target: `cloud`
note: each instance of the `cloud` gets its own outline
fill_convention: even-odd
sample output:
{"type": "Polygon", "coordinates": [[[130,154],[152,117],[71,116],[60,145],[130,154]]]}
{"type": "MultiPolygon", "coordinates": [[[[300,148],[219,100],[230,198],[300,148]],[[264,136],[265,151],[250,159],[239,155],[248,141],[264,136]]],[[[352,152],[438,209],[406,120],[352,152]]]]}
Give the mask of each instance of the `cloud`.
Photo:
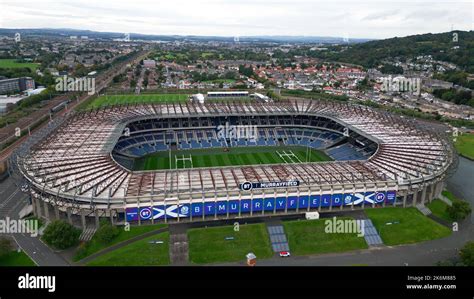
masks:
{"type": "Polygon", "coordinates": [[[435,33],[449,31],[452,25],[458,30],[472,30],[472,1],[466,1],[406,0],[394,1],[390,0],[364,0],[360,1],[340,0],[327,1],[317,0],[207,0],[194,1],[190,0],[157,1],[149,0],[118,1],[106,0],[99,1],[79,0],[71,1],[47,0],[32,1],[26,0],[1,0],[0,7],[2,14],[0,21],[0,27],[11,28],[63,28],[86,29],[99,31],[130,32],[149,34],[214,35],[226,36],[283,35],[344,36],[351,38],[382,38],[431,32],[435,33]]]}

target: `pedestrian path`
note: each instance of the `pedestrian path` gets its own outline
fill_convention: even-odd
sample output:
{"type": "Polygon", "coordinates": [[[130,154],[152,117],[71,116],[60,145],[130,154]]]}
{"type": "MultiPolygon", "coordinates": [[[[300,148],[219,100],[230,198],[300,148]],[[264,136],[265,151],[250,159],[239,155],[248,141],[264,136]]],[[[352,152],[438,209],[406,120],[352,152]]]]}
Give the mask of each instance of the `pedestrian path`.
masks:
{"type": "Polygon", "coordinates": [[[91,240],[97,230],[96,227],[94,227],[88,226],[90,227],[86,227],[82,232],[79,238],[80,241],[82,241],[86,242],[91,240]]]}
{"type": "Polygon", "coordinates": [[[277,222],[267,221],[266,224],[270,239],[271,243],[272,249],[275,253],[278,253],[284,251],[288,251],[290,250],[286,235],[284,231],[284,228],[280,221],[277,222]]]}
{"type": "Polygon", "coordinates": [[[189,260],[189,245],[187,235],[187,227],[182,225],[173,224],[169,226],[170,237],[169,248],[170,260],[172,265],[187,265],[189,260]]]}
{"type": "Polygon", "coordinates": [[[428,209],[430,208],[428,208],[423,204],[417,204],[416,207],[423,215],[428,216],[432,214],[431,210],[428,209]]]}
{"type": "Polygon", "coordinates": [[[362,223],[363,227],[364,225],[364,231],[363,229],[364,234],[364,238],[368,245],[371,246],[382,246],[383,242],[375,227],[370,219],[364,219],[362,223]]]}

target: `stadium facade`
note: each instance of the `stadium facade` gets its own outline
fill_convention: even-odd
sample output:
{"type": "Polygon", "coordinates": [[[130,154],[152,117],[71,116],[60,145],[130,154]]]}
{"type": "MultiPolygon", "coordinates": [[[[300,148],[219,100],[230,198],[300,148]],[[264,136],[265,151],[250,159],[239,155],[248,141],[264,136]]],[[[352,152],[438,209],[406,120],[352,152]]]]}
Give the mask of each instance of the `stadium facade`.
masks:
{"type": "Polygon", "coordinates": [[[110,218],[114,223],[141,223],[197,221],[301,213],[310,211],[329,212],[392,206],[412,206],[429,202],[440,193],[456,157],[451,143],[436,130],[411,120],[367,107],[338,102],[306,100],[302,99],[266,103],[237,101],[113,106],[71,115],[51,125],[12,158],[12,162],[29,186],[34,213],[39,217],[52,219],[61,218],[82,226],[97,225],[102,217],[110,218]],[[219,167],[169,169],[147,171],[133,171],[133,159],[158,151],[201,148],[227,148],[247,146],[275,146],[279,145],[300,145],[324,151],[336,161],[328,162],[307,162],[219,167]],[[255,140],[245,139],[219,138],[215,128],[226,123],[257,126],[259,134],[255,140]]]}

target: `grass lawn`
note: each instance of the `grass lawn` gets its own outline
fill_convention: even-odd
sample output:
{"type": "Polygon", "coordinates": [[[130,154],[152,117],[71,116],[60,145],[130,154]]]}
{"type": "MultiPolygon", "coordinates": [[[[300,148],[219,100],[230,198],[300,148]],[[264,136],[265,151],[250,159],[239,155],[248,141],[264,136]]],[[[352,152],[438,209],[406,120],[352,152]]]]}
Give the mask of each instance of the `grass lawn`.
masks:
{"type": "Polygon", "coordinates": [[[133,243],[108,253],[98,257],[86,265],[91,266],[144,266],[167,265],[170,263],[169,250],[169,232],[164,232],[133,243]],[[163,241],[163,244],[150,244],[149,241],[156,241],[158,240],[163,241]]]}
{"type": "Polygon", "coordinates": [[[13,251],[9,253],[0,257],[0,266],[36,266],[34,262],[22,251],[18,252],[17,251],[13,251]]]}
{"type": "MultiPolygon", "coordinates": [[[[227,153],[221,148],[200,149],[171,151],[172,168],[176,167],[175,155],[179,158],[192,156],[193,168],[202,167],[214,167],[223,166],[246,165],[306,162],[306,147],[298,146],[267,146],[263,147],[233,147],[227,153]],[[280,157],[277,152],[283,153],[283,151],[287,152],[292,151],[296,157],[280,157]]],[[[135,164],[135,170],[145,170],[166,169],[170,169],[169,155],[169,151],[162,151],[136,159],[135,164]]],[[[315,162],[329,161],[333,160],[323,152],[312,149],[308,161],[315,162]]],[[[178,161],[178,168],[191,168],[190,161],[178,161]]]]}
{"type": "Polygon", "coordinates": [[[35,63],[21,62],[17,62],[16,59],[0,59],[0,68],[25,68],[25,67],[29,68],[33,71],[35,71],[39,66],[40,65],[35,63]]]}
{"type": "Polygon", "coordinates": [[[123,227],[119,227],[120,231],[119,235],[113,239],[110,243],[104,244],[98,240],[95,236],[90,241],[86,243],[84,251],[77,253],[74,257],[74,261],[78,261],[88,256],[113,245],[143,234],[151,231],[166,227],[166,224],[157,224],[153,225],[130,226],[130,231],[124,231],[123,227]]]}
{"type": "Polygon", "coordinates": [[[452,221],[452,219],[451,219],[446,211],[446,209],[448,206],[447,204],[439,199],[434,199],[431,203],[427,204],[427,207],[432,211],[433,215],[434,215],[440,218],[448,221],[452,221]]]}
{"type": "Polygon", "coordinates": [[[108,105],[115,104],[123,104],[127,103],[131,104],[138,103],[148,103],[181,102],[185,102],[188,98],[188,94],[142,94],[138,95],[134,94],[127,94],[125,95],[107,95],[101,96],[97,98],[88,104],[87,108],[96,108],[108,105]]]}
{"type": "Polygon", "coordinates": [[[206,58],[211,57],[216,54],[212,52],[202,52],[201,55],[202,58],[206,58]]]}
{"type": "MultiPolygon", "coordinates": [[[[427,205],[427,206],[433,213],[436,216],[445,220],[449,221],[453,221],[453,219],[449,217],[448,213],[447,213],[446,209],[448,206],[446,203],[438,199],[436,199],[427,205]]],[[[452,201],[453,203],[456,202],[462,201],[462,200],[456,197],[450,192],[446,190],[444,190],[443,192],[442,190],[442,195],[446,197],[452,201]]]]}
{"type": "Polygon", "coordinates": [[[458,136],[456,140],[455,146],[458,152],[463,155],[471,159],[474,159],[474,134],[471,134],[465,133],[463,134],[458,136]]]}
{"type": "Polygon", "coordinates": [[[252,224],[240,225],[239,231],[234,231],[234,226],[228,226],[204,228],[192,229],[188,230],[189,252],[189,261],[195,264],[205,264],[223,262],[245,261],[247,253],[252,252],[257,256],[257,260],[272,257],[273,254],[265,224],[252,224]],[[229,236],[234,237],[234,240],[224,240],[229,236]]]}
{"type": "Polygon", "coordinates": [[[402,208],[389,207],[381,209],[366,209],[365,211],[367,215],[372,221],[380,235],[385,245],[392,245],[407,244],[430,240],[445,237],[451,234],[451,230],[440,224],[425,216],[414,207],[408,208],[402,208]],[[394,222],[396,221],[400,222],[397,224],[387,225],[386,222],[394,222]]]}
{"type": "MultiPolygon", "coordinates": [[[[368,246],[363,237],[357,237],[357,233],[352,234],[346,233],[325,233],[325,221],[329,219],[319,219],[317,220],[306,220],[284,221],[283,224],[289,242],[290,252],[294,255],[304,255],[330,253],[341,252],[360,249],[366,249],[368,246]]],[[[340,219],[350,219],[352,218],[342,217],[340,219]]]]}

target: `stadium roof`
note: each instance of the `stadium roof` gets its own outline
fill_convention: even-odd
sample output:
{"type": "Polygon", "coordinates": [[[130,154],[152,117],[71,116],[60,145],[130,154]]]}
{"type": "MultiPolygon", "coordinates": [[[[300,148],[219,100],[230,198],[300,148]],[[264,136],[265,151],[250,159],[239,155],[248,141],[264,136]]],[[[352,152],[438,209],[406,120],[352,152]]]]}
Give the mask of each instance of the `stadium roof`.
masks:
{"type": "Polygon", "coordinates": [[[116,106],[77,114],[34,147],[30,154],[20,165],[23,173],[32,184],[46,192],[85,201],[95,200],[146,197],[162,194],[169,196],[185,192],[200,194],[204,192],[229,192],[238,194],[240,184],[246,181],[255,182],[281,181],[290,178],[299,180],[302,186],[318,187],[339,184],[362,184],[378,182],[388,182],[398,185],[427,180],[441,176],[451,163],[449,146],[432,132],[401,118],[366,107],[333,102],[302,100],[293,100],[270,103],[243,103],[239,102],[154,104],[127,106],[116,106]],[[284,164],[223,167],[131,172],[112,160],[111,152],[129,122],[143,119],[214,116],[225,115],[312,115],[330,118],[379,143],[378,151],[366,161],[341,161],[318,163],[284,164]]]}

